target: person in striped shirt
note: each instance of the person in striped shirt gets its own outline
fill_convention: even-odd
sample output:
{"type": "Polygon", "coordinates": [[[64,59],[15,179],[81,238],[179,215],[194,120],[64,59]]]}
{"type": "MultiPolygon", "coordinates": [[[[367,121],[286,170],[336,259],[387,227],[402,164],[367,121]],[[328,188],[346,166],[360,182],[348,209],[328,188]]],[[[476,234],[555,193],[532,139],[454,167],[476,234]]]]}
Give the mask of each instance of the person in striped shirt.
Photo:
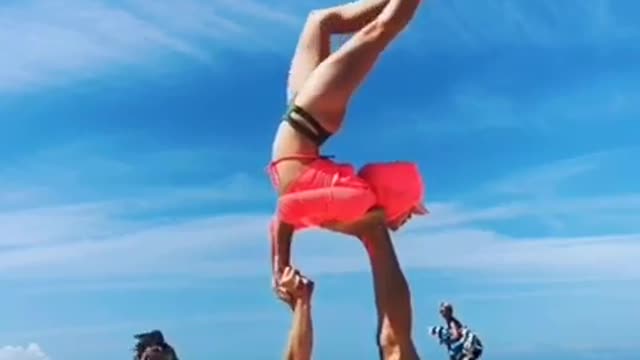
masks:
{"type": "Polygon", "coordinates": [[[446,323],[446,326],[433,326],[429,328],[429,334],[439,339],[439,343],[446,346],[449,354],[450,360],[479,360],[483,351],[483,344],[477,335],[467,327],[462,324],[453,314],[453,307],[450,303],[443,302],[440,306],[440,313],[446,323]]]}

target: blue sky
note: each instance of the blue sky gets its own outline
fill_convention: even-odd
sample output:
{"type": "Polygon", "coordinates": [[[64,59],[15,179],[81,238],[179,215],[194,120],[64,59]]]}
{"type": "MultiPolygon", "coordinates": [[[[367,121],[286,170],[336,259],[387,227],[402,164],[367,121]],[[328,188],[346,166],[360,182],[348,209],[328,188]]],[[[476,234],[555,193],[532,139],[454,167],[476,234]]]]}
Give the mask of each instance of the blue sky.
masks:
{"type": "MultiPolygon", "coordinates": [[[[290,56],[307,11],[336,2],[221,0],[124,0],[107,2],[80,0],[64,2],[4,1],[0,10],[0,120],[0,285],[0,360],[38,359],[76,360],[89,350],[96,360],[127,358],[134,332],[161,327],[185,359],[277,359],[281,353],[290,317],[270,292],[266,225],[275,201],[264,172],[273,134],[285,105],[285,79],[290,56]]],[[[426,1],[412,27],[390,48],[354,100],[344,132],[329,142],[326,152],[360,165],[370,161],[404,159],[418,161],[428,183],[428,202],[433,215],[415,221],[395,235],[399,255],[412,285],[417,344],[427,359],[444,358],[444,353],[426,333],[426,327],[438,323],[437,303],[446,299],[455,304],[462,319],[482,335],[489,359],[629,359],[639,351],[635,327],[640,315],[634,308],[640,299],[640,231],[640,171],[637,167],[640,105],[640,27],[635,19],[640,5],[630,0],[597,0],[426,1]]],[[[317,359],[373,359],[374,303],[365,254],[355,241],[323,232],[303,233],[295,246],[295,262],[318,283],[315,301],[317,359]]]]}

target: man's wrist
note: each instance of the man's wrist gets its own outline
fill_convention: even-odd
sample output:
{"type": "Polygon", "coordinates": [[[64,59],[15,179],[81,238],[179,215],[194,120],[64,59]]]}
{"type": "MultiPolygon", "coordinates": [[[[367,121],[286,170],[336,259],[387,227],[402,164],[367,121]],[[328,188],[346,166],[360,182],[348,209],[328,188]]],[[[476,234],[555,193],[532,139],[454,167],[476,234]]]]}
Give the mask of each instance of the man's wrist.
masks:
{"type": "Polygon", "coordinates": [[[297,307],[303,309],[310,309],[311,307],[311,303],[310,298],[306,298],[302,297],[298,299],[297,298],[295,305],[297,307]]]}

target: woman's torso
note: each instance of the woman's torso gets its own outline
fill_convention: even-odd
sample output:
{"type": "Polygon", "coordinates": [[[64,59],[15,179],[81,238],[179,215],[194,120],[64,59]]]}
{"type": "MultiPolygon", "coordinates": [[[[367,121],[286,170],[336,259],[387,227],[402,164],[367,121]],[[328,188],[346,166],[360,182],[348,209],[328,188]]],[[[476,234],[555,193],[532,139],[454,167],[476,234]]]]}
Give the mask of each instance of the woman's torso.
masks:
{"type": "MultiPolygon", "coordinates": [[[[295,180],[311,161],[320,156],[320,147],[311,140],[296,130],[287,121],[282,121],[277,129],[273,144],[272,153],[272,163],[287,157],[294,157],[298,156],[301,158],[277,162],[274,166],[278,177],[276,189],[280,194],[285,193],[290,184],[295,180]]],[[[340,129],[344,120],[344,111],[340,111],[334,114],[323,114],[320,116],[312,113],[315,119],[328,131],[335,135],[340,129]]]]}

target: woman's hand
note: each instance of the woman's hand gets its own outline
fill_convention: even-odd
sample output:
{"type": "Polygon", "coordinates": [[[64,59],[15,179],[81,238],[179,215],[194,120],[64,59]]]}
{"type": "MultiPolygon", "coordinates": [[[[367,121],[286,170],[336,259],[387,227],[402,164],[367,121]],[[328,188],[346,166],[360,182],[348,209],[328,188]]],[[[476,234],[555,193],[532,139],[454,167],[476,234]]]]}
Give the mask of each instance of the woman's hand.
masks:
{"type": "Polygon", "coordinates": [[[277,297],[282,301],[289,305],[293,309],[295,300],[302,297],[309,286],[312,286],[313,282],[301,274],[298,270],[289,266],[284,268],[281,272],[274,273],[273,281],[272,285],[277,297]]]}

